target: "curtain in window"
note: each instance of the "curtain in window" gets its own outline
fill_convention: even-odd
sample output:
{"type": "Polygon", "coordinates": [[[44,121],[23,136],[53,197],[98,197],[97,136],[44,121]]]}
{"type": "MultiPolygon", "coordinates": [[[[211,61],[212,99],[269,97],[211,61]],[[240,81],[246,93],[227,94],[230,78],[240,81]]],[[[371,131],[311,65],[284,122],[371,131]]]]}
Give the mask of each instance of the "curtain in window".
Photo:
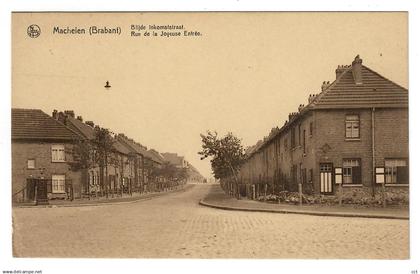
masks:
{"type": "Polygon", "coordinates": [[[343,184],[361,184],[361,173],[360,160],[356,159],[346,159],[344,160],[343,161],[343,184]]]}
{"type": "Polygon", "coordinates": [[[393,183],[402,184],[408,184],[409,180],[409,172],[407,164],[407,161],[404,159],[386,159],[385,162],[385,183],[390,184],[395,184],[393,183]]]}

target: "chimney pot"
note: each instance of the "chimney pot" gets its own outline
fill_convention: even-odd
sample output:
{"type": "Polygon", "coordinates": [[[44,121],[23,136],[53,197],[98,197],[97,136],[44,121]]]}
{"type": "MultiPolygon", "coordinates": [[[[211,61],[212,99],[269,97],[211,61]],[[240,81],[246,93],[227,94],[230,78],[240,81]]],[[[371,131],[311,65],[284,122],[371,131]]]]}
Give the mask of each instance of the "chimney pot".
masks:
{"type": "Polygon", "coordinates": [[[92,129],[95,125],[93,121],[87,121],[84,123],[92,127],[92,129]]]}
{"type": "Polygon", "coordinates": [[[71,118],[75,118],[75,114],[73,110],[66,110],[65,109],[64,114],[73,117],[71,118]]]}
{"type": "Polygon", "coordinates": [[[52,113],[52,117],[57,120],[58,118],[58,114],[57,116],[58,112],[55,108],[52,113]]]}
{"type": "Polygon", "coordinates": [[[81,121],[82,123],[83,121],[83,120],[82,116],[77,116],[77,120],[81,121]]]}
{"type": "Polygon", "coordinates": [[[321,87],[321,91],[323,91],[327,89],[329,85],[329,83],[328,83],[325,81],[324,81],[321,87]]]}
{"type": "Polygon", "coordinates": [[[55,115],[57,115],[57,120],[66,125],[67,121],[67,117],[64,113],[60,111],[61,112],[59,112],[55,115]]]}

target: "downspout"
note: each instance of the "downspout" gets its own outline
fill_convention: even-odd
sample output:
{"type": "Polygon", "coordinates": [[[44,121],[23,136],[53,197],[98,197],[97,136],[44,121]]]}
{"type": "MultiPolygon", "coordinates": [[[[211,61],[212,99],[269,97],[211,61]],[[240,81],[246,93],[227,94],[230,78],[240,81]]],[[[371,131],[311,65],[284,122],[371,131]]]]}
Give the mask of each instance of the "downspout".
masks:
{"type": "Polygon", "coordinates": [[[375,194],[375,181],[376,177],[375,170],[375,109],[373,106],[371,114],[372,121],[371,122],[372,142],[372,196],[376,195],[375,194]]]}

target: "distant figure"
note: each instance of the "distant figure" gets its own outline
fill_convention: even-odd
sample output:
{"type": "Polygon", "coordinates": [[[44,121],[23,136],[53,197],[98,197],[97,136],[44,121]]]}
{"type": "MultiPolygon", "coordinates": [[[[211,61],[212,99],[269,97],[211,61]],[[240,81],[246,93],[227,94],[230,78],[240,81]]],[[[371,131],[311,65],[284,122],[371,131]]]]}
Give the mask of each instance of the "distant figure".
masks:
{"type": "Polygon", "coordinates": [[[109,85],[109,81],[106,81],[106,85],[104,87],[108,89],[112,86],[109,85]]]}

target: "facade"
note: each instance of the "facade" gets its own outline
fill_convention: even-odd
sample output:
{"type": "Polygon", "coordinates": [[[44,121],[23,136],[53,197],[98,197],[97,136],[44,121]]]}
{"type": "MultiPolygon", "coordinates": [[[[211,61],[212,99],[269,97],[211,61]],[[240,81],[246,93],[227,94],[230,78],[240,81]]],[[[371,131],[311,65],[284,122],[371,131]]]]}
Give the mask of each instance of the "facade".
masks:
{"type": "Polygon", "coordinates": [[[24,109],[12,109],[12,196],[14,202],[21,202],[34,199],[35,185],[27,186],[34,182],[27,179],[42,179],[47,182],[48,194],[49,199],[59,198],[63,199],[110,195],[132,194],[132,192],[157,191],[171,187],[173,182],[166,182],[163,176],[154,176],[153,170],[161,168],[166,159],[157,151],[146,147],[122,134],[115,135],[106,158],[102,164],[95,147],[98,126],[91,121],[84,122],[81,116],[76,117],[74,111],[68,110],[61,112],[54,110],[51,117],[40,110],[24,109]],[[90,153],[89,160],[79,162],[80,153],[90,153]]]}
{"type": "Polygon", "coordinates": [[[131,193],[132,189],[131,188],[134,181],[135,159],[135,152],[126,146],[115,136],[115,141],[113,144],[113,149],[109,165],[107,170],[108,172],[108,184],[110,189],[113,194],[131,193]]]}
{"type": "MultiPolygon", "coordinates": [[[[82,171],[84,175],[83,187],[84,191],[90,195],[94,194],[98,194],[103,191],[107,194],[117,194],[128,193],[141,190],[141,182],[148,180],[143,180],[143,157],[145,154],[145,148],[131,139],[127,138],[121,134],[115,137],[109,157],[107,165],[102,167],[97,163],[88,169],[82,171]]],[[[62,112],[53,111],[53,117],[55,117],[65,125],[83,136],[86,141],[93,142],[95,139],[95,125],[92,121],[83,122],[83,118],[80,116],[75,117],[74,111],[70,110],[62,112]]]]}
{"type": "Polygon", "coordinates": [[[130,184],[134,190],[143,191],[147,190],[148,186],[147,187],[148,181],[148,169],[145,168],[148,163],[146,157],[148,156],[147,152],[147,148],[139,143],[128,137],[123,134],[118,134],[116,139],[128,149],[133,152],[130,155],[131,160],[133,161],[133,165],[131,173],[133,174],[133,177],[130,177],[130,184]]]}
{"type": "Polygon", "coordinates": [[[309,96],[307,105],[300,105],[297,112],[291,113],[282,127],[273,129],[268,136],[246,151],[247,159],[239,171],[240,182],[247,188],[244,193],[251,187],[256,187],[256,192],[261,194],[261,187],[266,192],[275,192],[279,190],[297,191],[300,184],[304,193],[310,193],[330,195],[336,194],[339,188],[346,191],[357,189],[374,194],[383,190],[408,192],[409,179],[408,172],[409,161],[408,144],[408,90],[389,80],[362,64],[362,59],[357,55],[351,65],[337,67],[336,72],[336,80],[332,83],[324,82],[320,93],[309,96]]]}
{"type": "Polygon", "coordinates": [[[67,198],[70,194],[76,198],[81,196],[82,190],[82,173],[70,170],[69,165],[72,161],[72,156],[71,152],[75,141],[81,138],[78,134],[40,110],[34,109],[12,109],[12,134],[11,138],[12,144],[12,198],[14,202],[19,202],[24,200],[26,194],[27,179],[46,179],[50,182],[48,188],[48,198],[67,198]]]}
{"type": "MultiPolygon", "coordinates": [[[[55,109],[52,114],[52,118],[58,121],[67,127],[76,132],[83,137],[84,142],[92,142],[95,140],[95,136],[94,123],[90,121],[83,122],[83,118],[80,116],[75,117],[74,111],[70,110],[66,110],[63,112],[59,112],[55,109]]],[[[82,194],[86,195],[100,192],[103,179],[103,170],[97,164],[86,169],[81,170],[82,176],[81,189],[82,187],[82,194]]]]}

